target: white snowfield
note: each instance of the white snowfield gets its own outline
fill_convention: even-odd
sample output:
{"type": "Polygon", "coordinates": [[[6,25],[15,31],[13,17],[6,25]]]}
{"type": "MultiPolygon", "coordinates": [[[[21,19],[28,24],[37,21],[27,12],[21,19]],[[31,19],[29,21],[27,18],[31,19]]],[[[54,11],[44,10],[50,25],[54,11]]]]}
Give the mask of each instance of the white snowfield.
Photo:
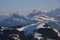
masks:
{"type": "Polygon", "coordinates": [[[60,38],[60,33],[57,29],[53,28],[53,29],[58,35],[60,38]]]}
{"type": "Polygon", "coordinates": [[[46,16],[47,15],[42,16],[38,17],[40,16],[35,16],[32,18],[39,20],[37,19],[41,20],[40,19],[42,20],[51,21],[57,21],[55,18],[46,16]]]}
{"type": "Polygon", "coordinates": [[[44,38],[40,36],[43,35],[39,33],[35,33],[34,36],[34,38],[37,38],[39,40],[44,38]]]}

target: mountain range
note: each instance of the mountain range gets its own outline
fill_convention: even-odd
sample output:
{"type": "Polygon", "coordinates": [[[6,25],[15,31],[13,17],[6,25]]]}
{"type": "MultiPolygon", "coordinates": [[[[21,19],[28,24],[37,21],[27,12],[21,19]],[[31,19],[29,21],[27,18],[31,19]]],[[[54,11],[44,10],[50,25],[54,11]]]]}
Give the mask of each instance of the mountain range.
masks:
{"type": "Polygon", "coordinates": [[[35,23],[39,22],[35,20],[31,20],[26,17],[22,16],[23,15],[19,16],[18,14],[13,14],[12,16],[4,20],[0,23],[0,25],[7,27],[19,26],[23,27],[21,26],[25,26],[35,23]]]}
{"type": "MultiPolygon", "coordinates": [[[[0,26],[3,27],[1,29],[4,29],[3,32],[7,33],[5,31],[7,30],[8,31],[14,30],[14,29],[18,31],[20,31],[18,33],[22,32],[22,35],[24,33],[24,35],[26,40],[33,40],[34,37],[34,40],[35,40],[35,38],[38,38],[39,40],[42,39],[42,40],[44,39],[44,40],[49,40],[50,39],[50,40],[60,40],[60,9],[56,9],[49,12],[41,12],[41,11],[34,10],[29,15],[23,16],[23,15],[19,15],[19,12],[17,12],[17,14],[16,13],[3,20],[3,21],[0,22],[0,26]],[[33,38],[30,37],[33,37],[33,38]],[[5,27],[7,27],[5,28],[5,27]],[[9,29],[8,29],[9,28],[9,29]],[[23,31],[23,32],[22,32],[23,31]]],[[[13,31],[12,32],[13,34],[10,35],[10,33],[7,34],[10,35],[10,36],[16,33],[13,33],[13,31]]],[[[14,32],[16,32],[15,30],[14,32]]],[[[2,33],[0,32],[0,34],[2,33]]],[[[14,36],[12,38],[16,36],[14,36]]],[[[20,34],[17,34],[20,35],[20,34]]],[[[36,40],[37,40],[37,39],[36,40]]]]}

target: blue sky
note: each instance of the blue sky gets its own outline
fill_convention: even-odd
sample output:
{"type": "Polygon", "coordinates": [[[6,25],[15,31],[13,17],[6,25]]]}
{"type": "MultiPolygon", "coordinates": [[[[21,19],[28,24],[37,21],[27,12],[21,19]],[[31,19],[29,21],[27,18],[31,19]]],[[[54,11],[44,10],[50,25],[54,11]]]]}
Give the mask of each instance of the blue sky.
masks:
{"type": "Polygon", "coordinates": [[[54,9],[60,7],[60,3],[56,0],[0,0],[0,12],[11,11],[24,10],[31,10],[38,9],[36,10],[47,9],[54,9]]]}

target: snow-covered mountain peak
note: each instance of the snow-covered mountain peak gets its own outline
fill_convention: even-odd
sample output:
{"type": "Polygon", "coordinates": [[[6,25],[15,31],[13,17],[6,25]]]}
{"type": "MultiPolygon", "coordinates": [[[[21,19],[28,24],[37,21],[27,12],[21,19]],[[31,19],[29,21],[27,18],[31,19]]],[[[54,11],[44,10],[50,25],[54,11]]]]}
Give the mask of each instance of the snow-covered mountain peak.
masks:
{"type": "Polygon", "coordinates": [[[21,25],[24,26],[32,24],[37,22],[39,21],[29,19],[26,17],[22,15],[14,14],[12,16],[4,20],[0,23],[0,25],[7,27],[10,26],[8,27],[12,27],[20,25],[21,27],[21,25]]]}

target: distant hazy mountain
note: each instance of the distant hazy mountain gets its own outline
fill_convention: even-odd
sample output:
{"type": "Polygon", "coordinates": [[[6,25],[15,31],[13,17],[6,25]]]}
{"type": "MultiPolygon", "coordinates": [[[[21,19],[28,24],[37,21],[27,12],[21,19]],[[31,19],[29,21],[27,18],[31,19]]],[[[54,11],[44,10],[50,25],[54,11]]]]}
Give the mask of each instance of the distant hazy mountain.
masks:
{"type": "Polygon", "coordinates": [[[41,11],[33,10],[27,17],[31,19],[35,16],[39,15],[37,16],[43,16],[43,13],[41,11]]]}
{"type": "Polygon", "coordinates": [[[19,16],[18,14],[13,14],[12,16],[4,20],[0,23],[0,25],[7,27],[11,27],[19,25],[20,26],[25,26],[31,24],[38,22],[39,21],[33,20],[31,20],[26,17],[22,16],[23,15],[19,16]]]}
{"type": "Polygon", "coordinates": [[[5,15],[0,15],[0,22],[7,18],[9,17],[5,15]]]}
{"type": "Polygon", "coordinates": [[[33,19],[47,23],[53,27],[58,28],[56,29],[60,29],[60,9],[58,8],[54,10],[49,11],[51,12],[46,11],[48,12],[43,12],[35,10],[30,13],[27,17],[31,19],[33,19]]]}

